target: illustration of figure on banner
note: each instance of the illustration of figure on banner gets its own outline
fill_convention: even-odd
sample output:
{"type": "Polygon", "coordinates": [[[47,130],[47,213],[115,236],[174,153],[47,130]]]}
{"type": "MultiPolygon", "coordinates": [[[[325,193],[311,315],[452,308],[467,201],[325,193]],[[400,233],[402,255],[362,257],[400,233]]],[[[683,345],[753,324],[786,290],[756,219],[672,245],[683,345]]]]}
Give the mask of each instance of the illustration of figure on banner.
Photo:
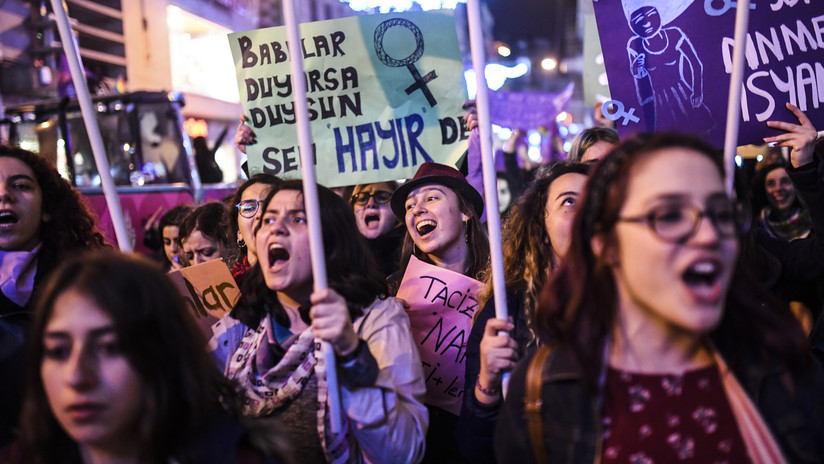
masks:
{"type": "Polygon", "coordinates": [[[631,72],[634,79],[638,101],[642,108],[647,130],[652,132],[658,129],[674,128],[687,116],[696,124],[686,129],[695,133],[707,132],[715,127],[716,122],[704,101],[703,82],[703,64],[689,38],[680,28],[667,25],[676,18],[691,4],[692,0],[662,3],[648,0],[623,0],[624,11],[634,36],[629,39],[627,46],[631,72]]]}

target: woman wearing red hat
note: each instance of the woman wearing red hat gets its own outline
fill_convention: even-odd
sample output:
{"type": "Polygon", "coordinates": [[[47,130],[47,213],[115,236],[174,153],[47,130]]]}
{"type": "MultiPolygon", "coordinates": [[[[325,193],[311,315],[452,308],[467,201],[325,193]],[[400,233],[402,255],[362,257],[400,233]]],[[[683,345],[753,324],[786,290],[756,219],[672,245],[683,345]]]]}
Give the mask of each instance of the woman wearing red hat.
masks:
{"type": "MultiPolygon", "coordinates": [[[[391,198],[391,207],[396,216],[406,224],[408,233],[404,240],[401,258],[400,276],[404,274],[412,256],[427,263],[478,279],[489,258],[489,243],[480,221],[484,208],[483,199],[459,171],[451,167],[431,162],[422,164],[414,178],[397,188],[391,198]]],[[[424,462],[463,462],[458,453],[455,435],[457,416],[440,408],[428,405],[430,416],[430,427],[427,436],[424,462]]]]}

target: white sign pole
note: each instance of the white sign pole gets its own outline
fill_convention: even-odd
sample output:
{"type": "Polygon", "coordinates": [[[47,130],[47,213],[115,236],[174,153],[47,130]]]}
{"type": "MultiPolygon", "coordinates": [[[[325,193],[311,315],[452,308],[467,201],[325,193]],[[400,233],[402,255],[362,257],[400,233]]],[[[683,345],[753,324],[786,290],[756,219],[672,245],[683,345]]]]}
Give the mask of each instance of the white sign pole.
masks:
{"type": "MultiPolygon", "coordinates": [[[[501,224],[498,206],[497,189],[497,179],[492,151],[492,139],[490,117],[488,89],[485,77],[485,50],[479,0],[468,0],[467,5],[472,60],[476,78],[476,105],[480,135],[480,140],[488,231],[492,272],[495,309],[495,318],[508,320],[501,236],[501,224]]],[[[505,394],[509,375],[505,373],[503,389],[505,394]]]]}
{"type": "MultiPolygon", "coordinates": [[[[131,240],[127,231],[119,199],[112,178],[104,147],[86,83],[85,73],[74,35],[71,28],[67,13],[67,8],[63,0],[51,0],[63,47],[67,60],[91,147],[114,228],[117,240],[121,251],[129,254],[132,250],[131,240]]],[[[72,153],[67,157],[72,160],[72,153]]]]}
{"type": "Polygon", "coordinates": [[[740,120],[741,106],[740,100],[741,96],[745,60],[746,38],[748,26],[750,7],[750,0],[738,0],[736,7],[736,15],[732,70],[730,81],[726,130],[724,148],[725,186],[728,195],[732,196],[735,168],[735,159],[740,120]]]}
{"type": "MultiPolygon", "coordinates": [[[[322,238],[312,142],[308,116],[304,71],[298,20],[295,13],[294,0],[284,0],[283,5],[284,17],[287,30],[287,39],[290,46],[290,64],[301,166],[304,197],[309,233],[314,289],[319,291],[328,287],[322,238]]],[[[322,342],[322,351],[325,361],[332,432],[337,433],[342,430],[342,411],[338,384],[334,351],[330,343],[322,342]]]]}

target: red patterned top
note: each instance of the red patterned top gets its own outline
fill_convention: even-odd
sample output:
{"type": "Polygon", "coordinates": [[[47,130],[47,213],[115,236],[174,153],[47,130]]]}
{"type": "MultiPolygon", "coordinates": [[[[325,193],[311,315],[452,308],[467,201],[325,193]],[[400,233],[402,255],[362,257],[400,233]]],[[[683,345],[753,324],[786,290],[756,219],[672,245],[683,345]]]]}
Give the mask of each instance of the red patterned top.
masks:
{"type": "Polygon", "coordinates": [[[620,371],[608,367],[605,386],[603,426],[603,463],[608,464],[621,463],[640,464],[680,463],[709,464],[751,463],[746,448],[725,394],[717,367],[713,366],[689,371],[681,375],[665,374],[639,374],[620,371]]]}

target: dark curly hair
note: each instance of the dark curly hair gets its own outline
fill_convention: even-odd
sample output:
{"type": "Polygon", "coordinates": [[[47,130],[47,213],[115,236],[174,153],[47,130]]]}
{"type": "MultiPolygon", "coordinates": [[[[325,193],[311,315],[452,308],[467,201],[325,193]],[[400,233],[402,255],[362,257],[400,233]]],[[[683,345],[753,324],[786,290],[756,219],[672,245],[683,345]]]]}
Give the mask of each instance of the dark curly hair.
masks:
{"type": "MultiPolygon", "coordinates": [[[[373,257],[357,227],[352,209],[345,200],[328,188],[318,185],[318,199],[320,210],[322,236],[327,274],[328,287],[340,294],[346,301],[353,322],[377,298],[385,298],[387,294],[386,284],[379,273],[373,257]]],[[[230,315],[249,327],[257,327],[268,311],[278,323],[286,327],[290,326],[289,318],[277,299],[276,293],[267,288],[258,261],[244,280],[241,286],[242,297],[230,315]]],[[[301,180],[288,180],[273,188],[260,207],[265,211],[275,194],[283,190],[303,192],[303,186],[301,180]]],[[[299,312],[306,323],[310,324],[307,307],[299,312]]],[[[260,222],[255,226],[255,235],[260,229],[260,222]]]]}
{"type": "Polygon", "coordinates": [[[208,202],[196,208],[190,213],[185,218],[179,226],[179,237],[182,244],[195,230],[200,231],[203,236],[213,241],[218,245],[220,257],[230,266],[234,263],[233,259],[236,255],[235,250],[235,242],[229,237],[225,228],[225,213],[224,205],[219,202],[208,202]]]}
{"type": "MultiPolygon", "coordinates": [[[[555,262],[553,248],[546,230],[546,208],[549,188],[555,180],[566,174],[578,174],[586,176],[591,166],[575,162],[558,162],[541,169],[538,176],[529,186],[510,211],[502,227],[501,233],[504,263],[505,284],[507,293],[522,295],[524,299],[523,310],[527,327],[534,339],[533,327],[534,309],[543,286],[559,263],[555,262]]],[[[492,270],[488,267],[482,274],[484,286],[480,296],[484,303],[493,296],[492,270]]]]}
{"type": "Polygon", "coordinates": [[[28,166],[34,173],[37,182],[42,192],[42,210],[44,217],[49,218],[41,223],[40,236],[42,258],[40,262],[45,263],[47,269],[78,250],[101,248],[109,246],[104,236],[96,225],[96,219],[78,193],[58,172],[52,164],[44,158],[21,148],[0,145],[0,157],[16,158],[28,166]]]}

